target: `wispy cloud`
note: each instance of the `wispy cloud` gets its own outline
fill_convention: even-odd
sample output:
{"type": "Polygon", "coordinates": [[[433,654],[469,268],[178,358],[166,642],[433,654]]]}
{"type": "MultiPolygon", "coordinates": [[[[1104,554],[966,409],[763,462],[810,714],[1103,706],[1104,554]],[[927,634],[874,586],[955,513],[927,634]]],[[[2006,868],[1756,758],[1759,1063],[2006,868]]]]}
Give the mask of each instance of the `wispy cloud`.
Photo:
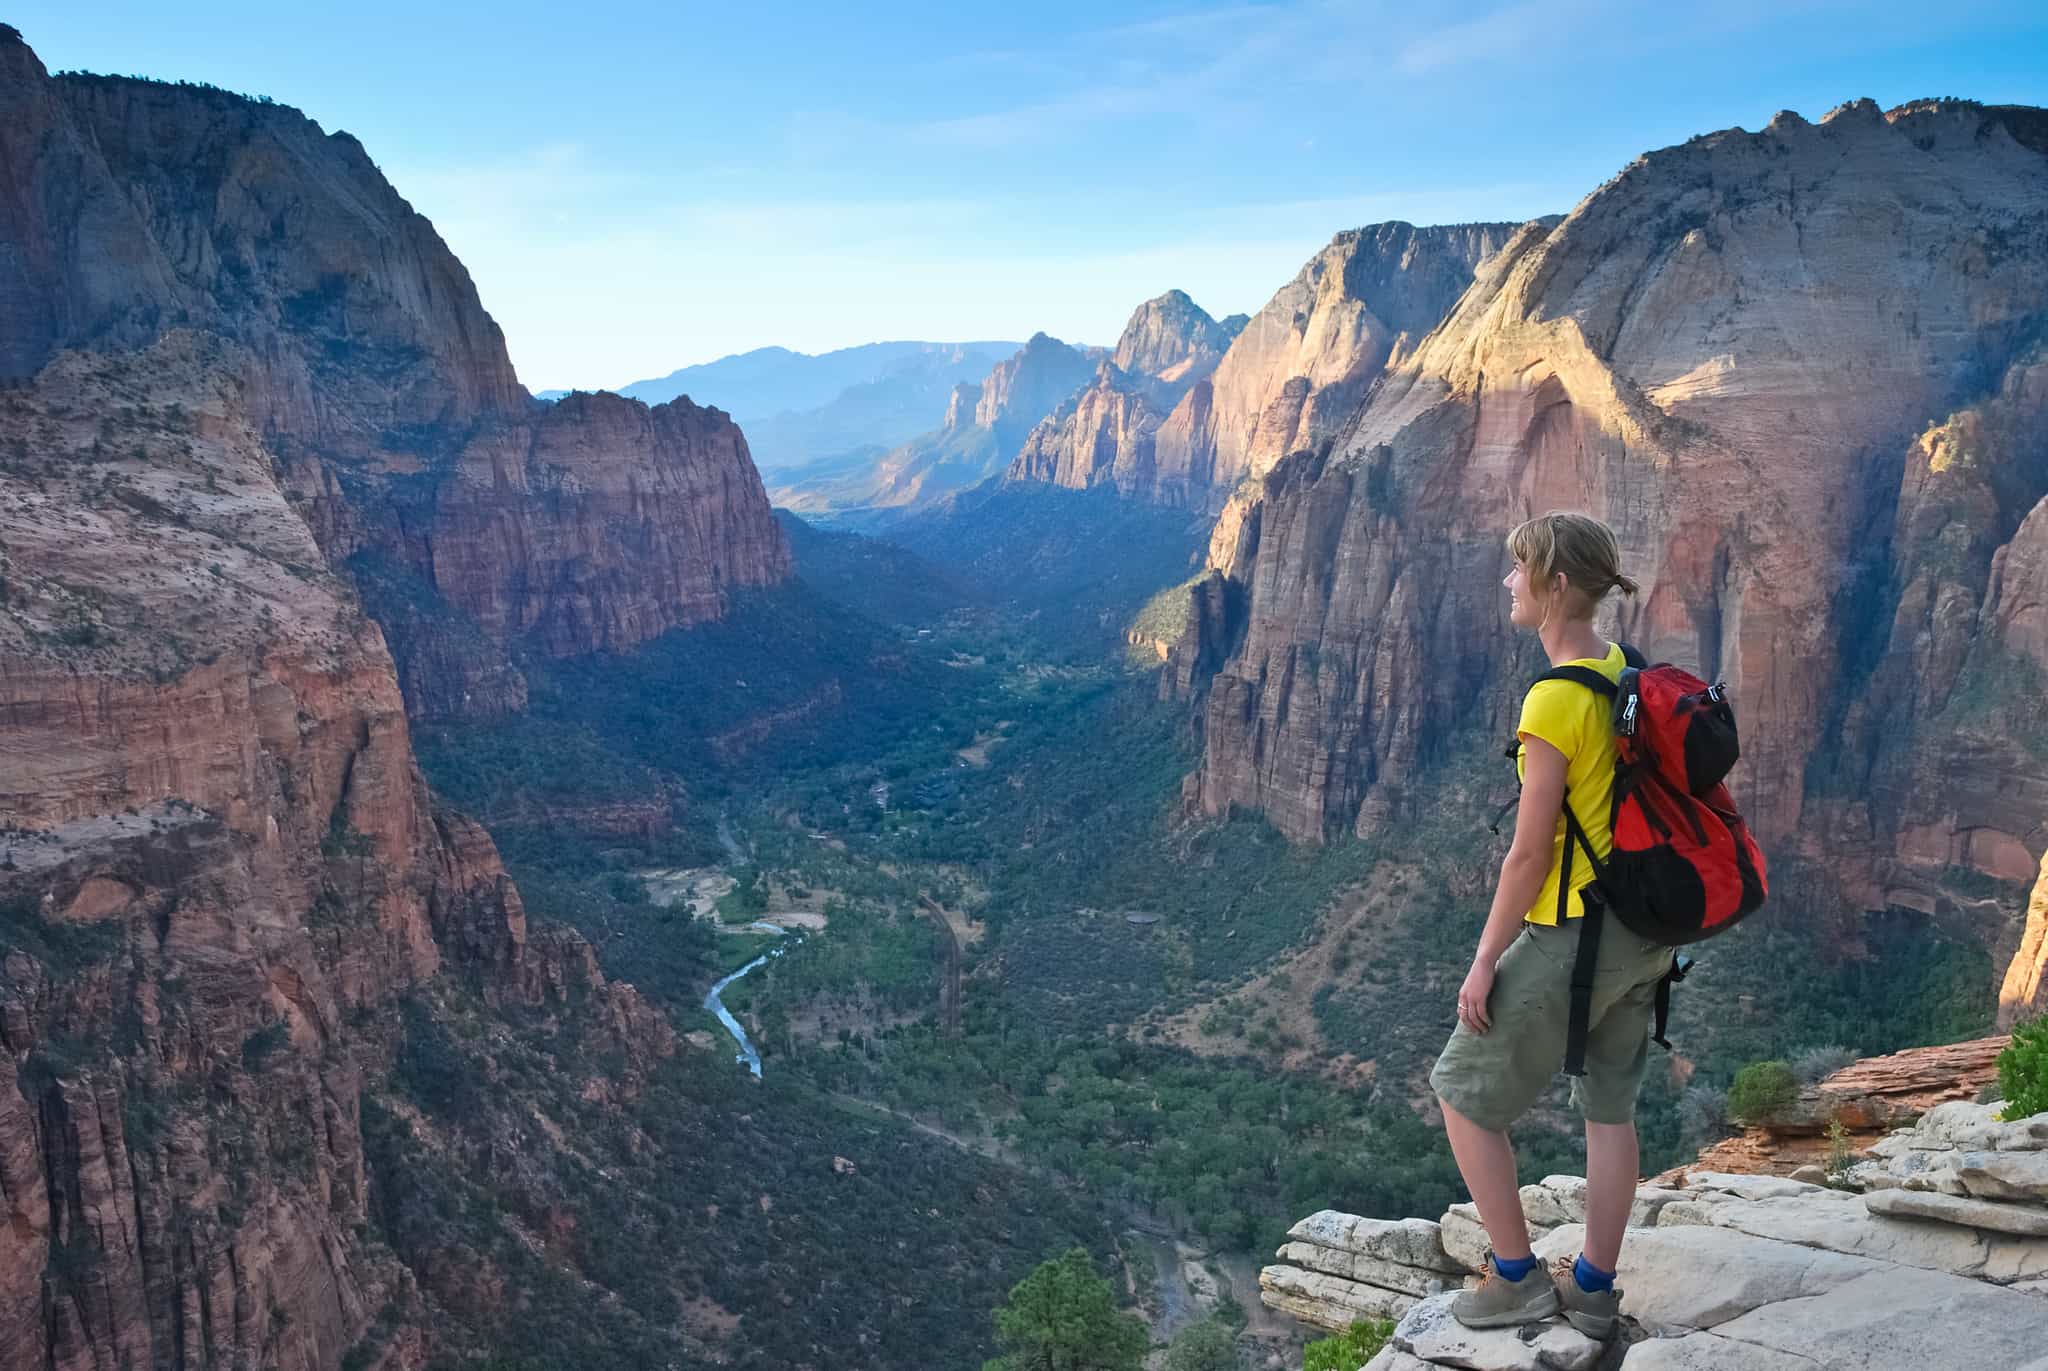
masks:
{"type": "Polygon", "coordinates": [[[1525,52],[1546,34],[1555,34],[1572,16],[1574,6],[1554,0],[1530,0],[1430,32],[1405,44],[1396,60],[1399,70],[1414,75],[1430,73],[1459,65],[1491,62],[1525,52]]]}

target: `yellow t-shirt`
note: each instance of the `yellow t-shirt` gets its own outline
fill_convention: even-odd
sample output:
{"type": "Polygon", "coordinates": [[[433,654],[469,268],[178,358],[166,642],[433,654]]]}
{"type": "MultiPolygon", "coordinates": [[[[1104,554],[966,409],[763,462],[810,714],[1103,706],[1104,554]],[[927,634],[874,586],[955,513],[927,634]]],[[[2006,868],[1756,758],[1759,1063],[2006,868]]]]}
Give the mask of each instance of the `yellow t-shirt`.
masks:
{"type": "MultiPolygon", "coordinates": [[[[1612,851],[1610,820],[1615,753],[1612,729],[1612,701],[1574,681],[1542,681],[1529,688],[1517,728],[1518,738],[1537,737],[1553,746],[1567,758],[1567,800],[1603,863],[1612,851]]],[[[1524,921],[1549,927],[1557,922],[1558,888],[1568,833],[1562,811],[1557,821],[1549,874],[1524,921]]],[[[1592,866],[1581,849],[1574,853],[1566,918],[1580,918],[1585,911],[1578,891],[1595,879],[1592,866]]],[[[1589,667],[1617,681],[1626,664],[1620,644],[1612,644],[1605,660],[1580,659],[1565,665],[1589,667]]],[[[1526,743],[1517,752],[1518,777],[1525,772],[1526,743]]]]}

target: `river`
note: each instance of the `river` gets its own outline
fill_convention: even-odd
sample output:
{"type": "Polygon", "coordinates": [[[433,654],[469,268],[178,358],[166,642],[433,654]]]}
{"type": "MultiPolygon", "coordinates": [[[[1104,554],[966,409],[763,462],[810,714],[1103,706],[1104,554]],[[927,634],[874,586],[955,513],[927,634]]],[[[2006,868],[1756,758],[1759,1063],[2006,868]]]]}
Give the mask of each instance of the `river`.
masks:
{"type": "MultiPolygon", "coordinates": [[[[734,1060],[746,1064],[754,1078],[762,1076],[762,1065],[758,1051],[741,1025],[723,1004],[722,993],[726,987],[803,941],[801,935],[793,935],[793,941],[784,941],[716,982],[704,998],[703,1007],[712,1011],[733,1037],[739,1048],[734,1060]]],[[[747,925],[750,929],[783,937],[789,935],[789,931],[775,924],[758,922],[747,925]]]]}

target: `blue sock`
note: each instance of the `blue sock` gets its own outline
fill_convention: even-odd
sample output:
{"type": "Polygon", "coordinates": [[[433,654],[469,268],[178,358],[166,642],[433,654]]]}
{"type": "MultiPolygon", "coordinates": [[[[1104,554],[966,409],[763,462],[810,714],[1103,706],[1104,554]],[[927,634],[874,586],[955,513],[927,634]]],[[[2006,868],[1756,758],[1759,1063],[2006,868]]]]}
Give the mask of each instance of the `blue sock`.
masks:
{"type": "Polygon", "coordinates": [[[1587,1293],[1609,1292],[1614,1286],[1615,1273],[1601,1270],[1592,1265],[1582,1253],[1575,1262],[1573,1273],[1576,1281],[1581,1290],[1587,1293]]]}
{"type": "Polygon", "coordinates": [[[1496,1254],[1493,1259],[1494,1269],[1500,1276],[1512,1282],[1518,1282],[1527,1276],[1539,1263],[1534,1255],[1520,1259],[1509,1259],[1500,1257],[1496,1254]]]}

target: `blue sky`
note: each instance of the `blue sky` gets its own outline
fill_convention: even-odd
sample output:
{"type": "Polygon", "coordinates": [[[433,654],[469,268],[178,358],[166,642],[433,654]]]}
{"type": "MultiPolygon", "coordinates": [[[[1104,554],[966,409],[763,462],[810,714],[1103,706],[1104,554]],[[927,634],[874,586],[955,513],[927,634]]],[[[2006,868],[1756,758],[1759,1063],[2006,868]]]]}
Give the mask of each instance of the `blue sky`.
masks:
{"type": "Polygon", "coordinates": [[[529,387],[616,385],[767,343],[814,351],[884,338],[1023,338],[1039,328],[1077,342],[1109,342],[1137,301],[1178,286],[1215,314],[1254,310],[1337,230],[1379,220],[1518,219],[1567,209],[1641,152],[1720,127],[1758,127],[1782,107],[1816,118],[1841,100],[1867,95],[1886,105],[1929,94],[2048,105],[2048,7],[2037,3],[1849,4],[1721,0],[1697,7],[1548,0],[1477,4],[1354,3],[688,4],[164,4],[36,2],[5,13],[50,66],[197,80],[271,97],[354,134],[470,267],[529,387]]]}

